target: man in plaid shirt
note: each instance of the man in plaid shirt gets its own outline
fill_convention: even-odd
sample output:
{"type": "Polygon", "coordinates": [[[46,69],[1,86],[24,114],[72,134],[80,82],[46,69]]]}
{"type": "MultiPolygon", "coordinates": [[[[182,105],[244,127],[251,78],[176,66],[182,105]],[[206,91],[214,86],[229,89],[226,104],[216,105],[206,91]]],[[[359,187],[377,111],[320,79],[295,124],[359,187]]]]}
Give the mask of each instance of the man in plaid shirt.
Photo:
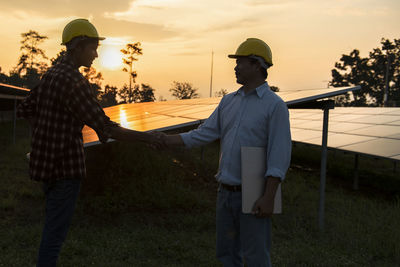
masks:
{"type": "Polygon", "coordinates": [[[94,96],[89,83],[78,70],[80,66],[90,67],[97,54],[98,41],[104,39],[98,35],[97,31],[91,23],[84,19],[77,19],[70,22],[63,31],[63,43],[67,48],[66,56],[57,64],[49,69],[43,76],[39,85],[32,89],[28,96],[18,109],[18,116],[29,119],[32,125],[32,138],[30,158],[30,179],[43,182],[46,196],[46,219],[39,251],[37,266],[55,266],[63,241],[65,240],[79,191],[81,179],[85,177],[85,162],[83,146],[82,129],[84,125],[88,125],[95,130],[101,142],[106,142],[110,138],[125,141],[140,141],[149,143],[156,147],[163,147],[162,141],[154,135],[122,128],[107,117],[94,96]]]}

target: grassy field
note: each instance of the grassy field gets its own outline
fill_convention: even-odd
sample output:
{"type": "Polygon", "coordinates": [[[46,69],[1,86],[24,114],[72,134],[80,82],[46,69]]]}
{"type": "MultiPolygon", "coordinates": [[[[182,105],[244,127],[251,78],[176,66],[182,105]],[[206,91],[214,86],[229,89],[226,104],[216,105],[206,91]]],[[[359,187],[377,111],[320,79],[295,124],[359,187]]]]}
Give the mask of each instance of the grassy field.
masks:
{"type": "MultiPolygon", "coordinates": [[[[217,169],[218,157],[218,143],[211,144],[204,149],[203,160],[200,149],[165,151],[161,152],[149,150],[144,145],[114,143],[86,149],[88,178],[84,181],[71,228],[59,259],[59,266],[220,266],[215,258],[215,208],[216,184],[213,175],[217,169]]],[[[330,151],[327,182],[325,230],[322,234],[318,229],[317,222],[319,191],[319,150],[305,145],[296,145],[293,150],[292,165],[283,186],[284,214],[273,217],[273,234],[272,261],[275,266],[400,266],[400,196],[399,172],[394,173],[392,162],[367,158],[360,159],[360,191],[352,191],[353,155],[330,151]]],[[[27,174],[28,166],[24,157],[29,148],[26,125],[19,121],[18,126],[17,144],[12,145],[11,124],[0,124],[0,266],[34,266],[43,222],[44,200],[40,184],[30,181],[27,174]]]]}

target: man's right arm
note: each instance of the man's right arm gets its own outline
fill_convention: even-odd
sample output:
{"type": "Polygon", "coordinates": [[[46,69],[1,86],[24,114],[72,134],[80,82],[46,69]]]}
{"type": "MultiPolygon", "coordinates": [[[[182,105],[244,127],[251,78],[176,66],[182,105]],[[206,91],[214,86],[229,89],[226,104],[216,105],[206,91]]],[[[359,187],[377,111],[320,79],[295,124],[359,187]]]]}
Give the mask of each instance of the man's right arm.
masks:
{"type": "Polygon", "coordinates": [[[69,91],[66,98],[66,106],[74,116],[96,131],[100,142],[105,143],[110,138],[117,140],[131,142],[145,142],[156,148],[160,149],[165,148],[164,141],[158,135],[154,135],[149,133],[132,130],[119,126],[119,124],[112,121],[110,119],[104,112],[99,104],[92,95],[89,87],[87,81],[81,80],[78,84],[69,91]]]}
{"type": "Polygon", "coordinates": [[[165,142],[165,140],[163,139],[161,134],[155,133],[154,134],[132,130],[118,126],[114,126],[116,127],[111,127],[111,132],[110,130],[111,138],[121,141],[132,142],[142,142],[147,143],[153,146],[158,149],[163,149],[166,147],[165,142]]]}
{"type": "Polygon", "coordinates": [[[178,134],[174,134],[176,135],[166,135],[165,138],[165,144],[169,147],[183,146],[185,145],[180,135],[178,134]]]}
{"type": "Polygon", "coordinates": [[[175,135],[166,136],[166,143],[169,147],[178,146],[184,146],[188,148],[201,146],[212,142],[220,138],[221,134],[220,123],[220,111],[223,98],[218,106],[213,112],[208,119],[196,129],[192,130],[188,132],[175,135]]]}

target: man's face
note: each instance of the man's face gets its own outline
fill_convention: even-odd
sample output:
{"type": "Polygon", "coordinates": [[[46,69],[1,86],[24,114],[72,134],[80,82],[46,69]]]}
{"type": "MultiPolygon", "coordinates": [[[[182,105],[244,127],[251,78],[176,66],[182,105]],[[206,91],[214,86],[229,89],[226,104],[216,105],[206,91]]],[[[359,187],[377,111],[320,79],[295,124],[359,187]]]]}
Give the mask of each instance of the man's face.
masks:
{"type": "Polygon", "coordinates": [[[259,72],[257,64],[254,64],[249,58],[245,57],[240,57],[236,59],[236,67],[234,68],[236,77],[236,82],[243,85],[247,84],[250,81],[256,77],[256,76],[259,72]]]}
{"type": "Polygon", "coordinates": [[[77,51],[78,55],[79,63],[80,66],[91,67],[92,63],[93,63],[94,59],[98,57],[97,51],[98,45],[99,44],[95,42],[91,42],[87,44],[78,48],[77,51]]]}

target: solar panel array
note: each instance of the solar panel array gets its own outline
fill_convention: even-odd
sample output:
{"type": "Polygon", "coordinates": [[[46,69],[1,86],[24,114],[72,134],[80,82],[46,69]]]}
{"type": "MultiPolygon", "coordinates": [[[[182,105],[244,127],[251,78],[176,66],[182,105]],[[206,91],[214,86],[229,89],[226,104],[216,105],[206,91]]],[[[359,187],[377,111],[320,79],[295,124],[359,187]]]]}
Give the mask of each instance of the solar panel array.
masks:
{"type": "MultiPolygon", "coordinates": [[[[400,160],[400,108],[362,108],[344,107],[330,110],[328,132],[328,147],[348,151],[396,160],[400,160]]],[[[290,110],[292,138],[294,141],[318,145],[321,145],[322,139],[322,123],[323,115],[320,110],[301,110],[294,109],[290,110]]]]}
{"type": "MultiPolygon", "coordinates": [[[[159,102],[153,102],[129,104],[122,104],[104,109],[107,115],[114,121],[120,123],[123,127],[139,131],[166,130],[197,124],[201,121],[209,117],[222,98],[205,98],[199,99],[178,100],[159,102]]],[[[330,88],[295,91],[277,92],[288,105],[302,103],[345,93],[346,92],[359,89],[359,87],[347,87],[343,88],[330,88]]],[[[98,137],[92,129],[85,127],[83,130],[84,141],[86,146],[98,144],[98,137]]]]}
{"type": "MultiPolygon", "coordinates": [[[[329,120],[328,147],[348,151],[393,159],[400,160],[400,108],[336,108],[330,111],[329,120]]],[[[124,127],[140,131],[163,130],[173,129],[198,124],[209,116],[218,105],[220,98],[177,100],[172,101],[130,104],[124,104],[111,107],[105,109],[107,115],[114,121],[118,122],[124,127]]],[[[323,111],[314,109],[290,109],[290,117],[292,137],[293,141],[317,145],[321,145],[323,120],[323,111]]],[[[85,127],[83,132],[85,144],[90,145],[98,144],[98,138],[92,129],[85,127]]]]}

